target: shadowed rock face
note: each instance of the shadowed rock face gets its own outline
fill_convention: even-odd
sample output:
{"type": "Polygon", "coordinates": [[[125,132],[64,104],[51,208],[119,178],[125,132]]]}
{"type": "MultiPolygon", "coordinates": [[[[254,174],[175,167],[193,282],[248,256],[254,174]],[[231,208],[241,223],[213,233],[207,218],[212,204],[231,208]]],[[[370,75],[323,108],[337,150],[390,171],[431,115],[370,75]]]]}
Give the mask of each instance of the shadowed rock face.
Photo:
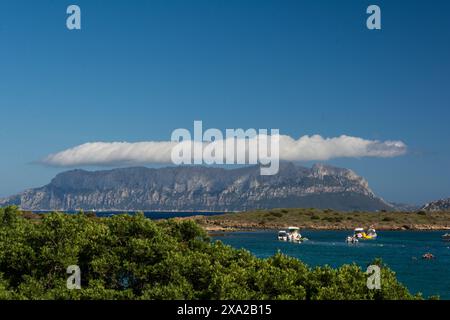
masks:
{"type": "Polygon", "coordinates": [[[227,169],[195,166],[185,167],[172,167],[153,169],[141,167],[127,168],[91,172],[82,170],[75,170],[58,174],[47,186],[28,190],[20,194],[0,201],[0,205],[15,204],[26,210],[70,210],[77,209],[92,210],[200,210],[223,211],[281,207],[305,207],[328,208],[339,210],[370,210],[393,209],[390,205],[374,195],[365,180],[350,170],[315,164],[311,169],[288,163],[281,163],[279,174],[272,176],[261,176],[258,166],[245,167],[231,170],[227,169]]]}

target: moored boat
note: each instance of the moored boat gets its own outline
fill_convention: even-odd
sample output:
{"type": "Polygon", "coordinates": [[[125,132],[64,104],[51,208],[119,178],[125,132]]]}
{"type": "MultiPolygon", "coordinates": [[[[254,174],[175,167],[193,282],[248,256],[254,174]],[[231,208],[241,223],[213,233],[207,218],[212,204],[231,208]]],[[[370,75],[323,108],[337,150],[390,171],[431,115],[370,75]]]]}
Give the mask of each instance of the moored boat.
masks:
{"type": "Polygon", "coordinates": [[[374,227],[369,227],[367,234],[367,236],[369,239],[373,239],[377,238],[377,234],[376,231],[374,227]]]}
{"type": "Polygon", "coordinates": [[[429,260],[435,259],[435,256],[431,253],[425,253],[424,255],[423,253],[422,259],[429,260]]]}
{"type": "Polygon", "coordinates": [[[450,233],[444,233],[446,234],[442,235],[442,240],[446,241],[450,241],[450,233]]]}
{"type": "Polygon", "coordinates": [[[353,237],[357,238],[355,239],[366,240],[370,240],[375,239],[377,238],[377,234],[375,228],[373,227],[369,227],[368,231],[366,232],[364,228],[355,228],[353,237]]]}
{"type": "Polygon", "coordinates": [[[346,243],[348,243],[355,244],[359,242],[357,238],[354,236],[348,236],[346,239],[346,243]]]}
{"type": "Polygon", "coordinates": [[[283,241],[287,241],[288,239],[288,235],[286,231],[282,230],[278,232],[278,240],[283,241]]]}
{"type": "Polygon", "coordinates": [[[279,231],[278,234],[278,240],[299,243],[308,240],[307,238],[303,237],[300,233],[300,229],[297,227],[292,226],[287,228],[287,231],[283,230],[279,231]]]}

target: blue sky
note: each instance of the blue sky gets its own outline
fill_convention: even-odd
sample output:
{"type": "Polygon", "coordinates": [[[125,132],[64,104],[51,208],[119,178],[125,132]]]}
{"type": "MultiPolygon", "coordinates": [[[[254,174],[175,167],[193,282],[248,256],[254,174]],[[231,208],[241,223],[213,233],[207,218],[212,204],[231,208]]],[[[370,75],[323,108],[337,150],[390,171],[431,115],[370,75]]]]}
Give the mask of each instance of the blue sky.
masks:
{"type": "Polygon", "coordinates": [[[174,128],[192,128],[193,120],[201,120],[208,128],[279,128],[281,133],[297,138],[304,135],[320,134],[325,137],[335,137],[344,134],[372,140],[399,140],[408,144],[408,153],[402,157],[388,158],[333,159],[326,163],[351,168],[366,178],[375,192],[389,201],[417,203],[450,196],[450,127],[448,123],[450,112],[450,3],[446,1],[316,1],[211,0],[111,1],[1,0],[0,5],[0,145],[0,197],[48,183],[55,174],[66,169],[45,166],[35,163],[47,155],[88,142],[168,140],[174,128]],[[82,12],[82,31],[69,31],[66,27],[66,7],[71,4],[80,5],[82,12]],[[382,12],[382,30],[371,31],[366,28],[366,7],[371,4],[380,5],[382,12]]]}

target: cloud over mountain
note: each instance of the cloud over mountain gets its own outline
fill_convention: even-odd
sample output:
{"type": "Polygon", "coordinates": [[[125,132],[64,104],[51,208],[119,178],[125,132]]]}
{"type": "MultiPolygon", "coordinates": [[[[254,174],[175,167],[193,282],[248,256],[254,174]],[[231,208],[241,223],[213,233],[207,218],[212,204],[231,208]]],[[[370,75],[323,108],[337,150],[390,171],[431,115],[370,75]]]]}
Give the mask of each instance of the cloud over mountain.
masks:
{"type": "MultiPolygon", "coordinates": [[[[157,164],[171,163],[171,156],[172,148],[178,143],[169,141],[147,141],[145,142],[90,142],[49,155],[43,159],[42,163],[53,166],[70,167],[95,165],[96,166],[106,166],[122,164],[157,164]]],[[[339,158],[379,157],[383,158],[400,156],[406,153],[407,145],[401,141],[389,141],[367,140],[362,138],[343,135],[338,137],[326,138],[319,135],[303,136],[296,140],[288,135],[279,135],[279,152],[280,160],[295,161],[320,161],[339,158]]],[[[208,143],[204,142],[204,146],[208,143]]]]}

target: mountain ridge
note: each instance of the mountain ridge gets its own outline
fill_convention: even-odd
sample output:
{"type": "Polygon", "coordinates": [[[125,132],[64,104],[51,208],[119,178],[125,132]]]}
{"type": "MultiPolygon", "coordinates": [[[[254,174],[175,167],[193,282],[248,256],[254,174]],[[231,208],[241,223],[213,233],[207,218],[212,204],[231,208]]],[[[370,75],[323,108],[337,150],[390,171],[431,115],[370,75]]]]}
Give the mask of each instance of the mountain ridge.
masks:
{"type": "Polygon", "coordinates": [[[194,210],[205,211],[240,211],[252,209],[268,209],[276,207],[307,207],[328,208],[347,211],[358,210],[374,211],[381,210],[392,210],[393,206],[375,195],[365,179],[348,169],[316,164],[309,168],[289,163],[281,163],[279,174],[272,176],[260,176],[258,166],[250,166],[232,169],[198,166],[167,167],[161,168],[132,167],[98,171],[89,171],[77,169],[59,173],[45,186],[28,190],[0,201],[0,205],[15,204],[26,210],[143,210],[174,211],[194,210]]]}
{"type": "Polygon", "coordinates": [[[433,201],[430,202],[425,204],[421,209],[421,210],[434,212],[441,211],[450,211],[450,198],[444,198],[446,199],[441,199],[433,201]]]}

